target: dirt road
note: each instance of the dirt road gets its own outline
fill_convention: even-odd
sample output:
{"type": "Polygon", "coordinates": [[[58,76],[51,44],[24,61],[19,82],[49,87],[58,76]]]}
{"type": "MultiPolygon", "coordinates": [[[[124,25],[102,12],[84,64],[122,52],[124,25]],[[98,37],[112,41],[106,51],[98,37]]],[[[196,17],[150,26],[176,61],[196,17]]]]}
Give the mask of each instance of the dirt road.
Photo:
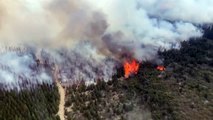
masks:
{"type": "Polygon", "coordinates": [[[54,72],[54,77],[56,84],[58,88],[59,95],[60,95],[59,110],[57,114],[60,118],[60,120],[65,120],[65,90],[62,86],[59,80],[58,79],[58,68],[56,65],[54,72]]]}

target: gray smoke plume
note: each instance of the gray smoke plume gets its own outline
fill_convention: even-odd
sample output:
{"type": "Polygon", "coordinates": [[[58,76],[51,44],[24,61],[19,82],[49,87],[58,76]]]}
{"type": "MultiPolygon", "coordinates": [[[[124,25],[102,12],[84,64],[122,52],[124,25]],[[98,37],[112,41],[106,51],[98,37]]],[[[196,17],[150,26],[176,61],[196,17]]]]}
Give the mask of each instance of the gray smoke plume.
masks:
{"type": "MultiPolygon", "coordinates": [[[[213,0],[33,0],[6,0],[0,2],[0,47],[9,46],[23,46],[30,49],[33,53],[24,53],[21,57],[10,51],[2,53],[0,64],[8,69],[3,69],[4,67],[0,70],[0,83],[9,83],[16,82],[14,75],[23,72],[27,72],[26,76],[30,76],[33,71],[29,69],[29,65],[36,64],[35,60],[37,58],[49,65],[58,64],[61,73],[62,81],[75,81],[81,79],[85,80],[89,83],[97,79],[110,79],[114,72],[113,68],[116,64],[115,60],[121,61],[121,55],[127,54],[141,61],[157,59],[157,50],[162,49],[180,48],[180,42],[193,38],[202,37],[203,31],[200,26],[213,23],[213,0]],[[13,69],[13,75],[8,70],[13,69]],[[9,61],[14,62],[14,64],[7,63],[9,61]]],[[[51,79],[50,71],[43,68],[38,69],[44,69],[43,73],[51,79]]],[[[40,72],[37,76],[41,77],[40,72]]]]}
{"type": "MultiPolygon", "coordinates": [[[[132,51],[135,57],[140,60],[149,59],[156,59],[156,54],[159,48],[168,49],[175,48],[179,48],[179,43],[188,39],[191,38],[201,37],[203,33],[202,34],[202,29],[198,27],[199,25],[213,23],[213,15],[210,14],[213,10],[213,1],[211,0],[155,0],[124,0],[126,1],[118,0],[105,0],[99,1],[91,0],[90,3],[95,8],[102,11],[107,17],[108,24],[109,26],[106,32],[110,34],[114,34],[118,31],[122,33],[124,37],[123,38],[114,40],[115,37],[112,37],[113,40],[108,40],[108,41],[117,45],[121,45],[121,47],[125,47],[132,51]]],[[[117,35],[110,35],[115,36],[117,35]]]]}
{"type": "Polygon", "coordinates": [[[86,84],[90,84],[95,83],[97,79],[106,81],[110,80],[112,75],[116,72],[114,66],[115,68],[115,61],[100,54],[97,54],[97,52],[93,45],[88,42],[81,42],[71,49],[61,49],[53,52],[49,50],[42,50],[41,53],[41,59],[42,61],[46,61],[48,65],[57,64],[60,70],[60,77],[62,81],[63,82],[69,84],[73,83],[77,83],[80,81],[85,81],[86,84]]]}

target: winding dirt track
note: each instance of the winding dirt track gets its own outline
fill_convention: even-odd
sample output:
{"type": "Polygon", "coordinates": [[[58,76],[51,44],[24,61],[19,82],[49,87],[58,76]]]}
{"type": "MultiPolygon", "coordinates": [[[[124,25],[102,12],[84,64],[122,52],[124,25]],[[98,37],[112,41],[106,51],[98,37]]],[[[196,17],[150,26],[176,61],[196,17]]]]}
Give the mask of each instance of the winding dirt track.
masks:
{"type": "Polygon", "coordinates": [[[60,120],[65,120],[65,90],[60,83],[58,79],[58,68],[59,67],[55,66],[54,74],[54,78],[57,86],[58,87],[58,91],[60,96],[59,109],[58,113],[57,114],[60,118],[60,120]]]}

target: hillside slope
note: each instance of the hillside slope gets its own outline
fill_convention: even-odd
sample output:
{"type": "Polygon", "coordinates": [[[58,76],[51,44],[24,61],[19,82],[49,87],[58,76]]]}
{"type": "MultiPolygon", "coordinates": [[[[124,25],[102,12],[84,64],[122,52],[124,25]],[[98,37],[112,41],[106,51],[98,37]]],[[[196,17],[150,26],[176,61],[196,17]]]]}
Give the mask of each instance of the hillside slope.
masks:
{"type": "Polygon", "coordinates": [[[92,85],[87,87],[83,84],[79,86],[73,86],[67,90],[66,107],[66,113],[68,117],[68,120],[83,119],[109,119],[116,120],[123,119],[132,120],[130,119],[141,120],[153,119],[156,120],[160,119],[177,120],[199,120],[203,119],[207,120],[211,120],[213,108],[213,70],[212,66],[213,54],[213,40],[207,39],[200,39],[198,40],[191,40],[188,42],[183,42],[180,50],[172,50],[161,52],[159,52],[160,57],[163,59],[167,69],[163,72],[157,71],[154,64],[147,62],[143,63],[138,74],[128,79],[120,78],[118,77],[123,75],[122,69],[118,70],[118,75],[114,76],[113,80],[106,83],[101,81],[98,81],[96,86],[92,85]]]}
{"type": "MultiPolygon", "coordinates": [[[[65,108],[65,119],[70,120],[99,120],[103,119],[110,120],[157,120],[161,119],[170,120],[202,120],[200,119],[211,120],[213,116],[213,40],[210,39],[202,38],[203,39],[191,40],[187,42],[183,42],[180,50],[173,49],[168,51],[159,52],[159,56],[164,60],[164,64],[167,70],[163,72],[156,70],[156,65],[149,62],[144,62],[140,65],[140,69],[137,75],[131,77],[126,79],[122,77],[124,74],[122,68],[118,70],[118,74],[113,77],[112,81],[105,82],[101,80],[97,80],[97,85],[85,86],[84,82],[79,85],[73,85],[66,89],[65,108]]],[[[18,92],[15,90],[8,91],[0,88],[0,120],[59,120],[60,118],[56,115],[58,111],[59,97],[60,99],[56,85],[51,85],[43,84],[45,85],[40,85],[30,90],[28,89],[24,89],[18,92]]]]}

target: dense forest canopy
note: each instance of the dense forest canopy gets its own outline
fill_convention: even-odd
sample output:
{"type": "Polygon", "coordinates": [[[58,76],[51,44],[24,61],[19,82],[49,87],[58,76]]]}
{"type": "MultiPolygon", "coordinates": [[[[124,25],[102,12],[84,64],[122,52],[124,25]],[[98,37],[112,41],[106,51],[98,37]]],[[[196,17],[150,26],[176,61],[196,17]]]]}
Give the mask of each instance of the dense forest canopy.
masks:
{"type": "Polygon", "coordinates": [[[56,115],[56,114],[58,110],[59,97],[57,89],[55,85],[44,84],[38,86],[33,89],[24,89],[20,91],[12,90],[7,91],[9,90],[0,89],[0,120],[59,120],[56,115]]]}

